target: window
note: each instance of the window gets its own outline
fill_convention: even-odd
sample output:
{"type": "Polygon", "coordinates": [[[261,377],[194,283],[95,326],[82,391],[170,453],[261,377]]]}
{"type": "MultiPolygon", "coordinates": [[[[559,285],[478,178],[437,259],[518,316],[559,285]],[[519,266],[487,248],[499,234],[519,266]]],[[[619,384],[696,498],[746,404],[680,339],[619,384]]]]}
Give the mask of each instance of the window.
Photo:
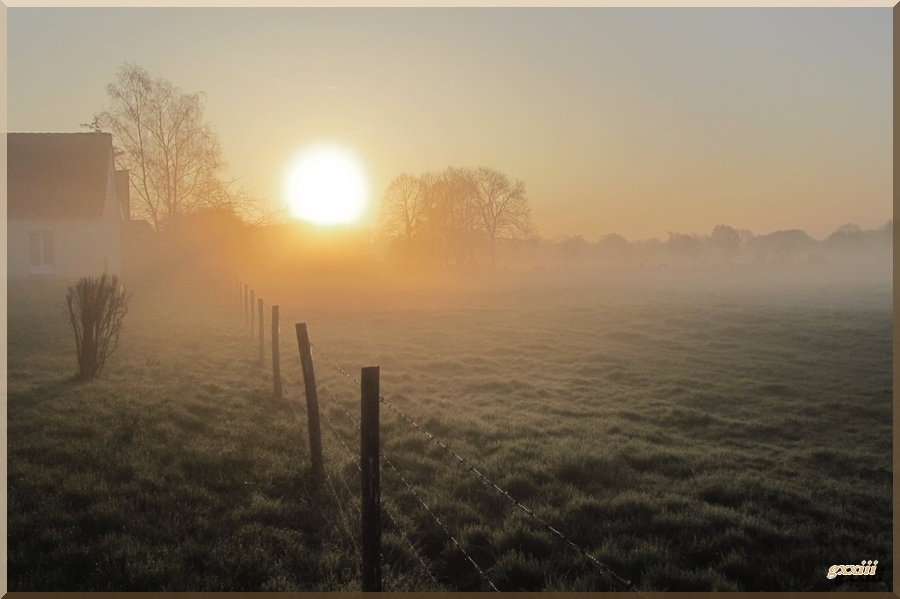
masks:
{"type": "Polygon", "coordinates": [[[54,247],[53,232],[48,230],[43,231],[34,231],[30,232],[30,262],[31,272],[37,274],[48,274],[52,272],[52,267],[54,263],[54,247]]]}

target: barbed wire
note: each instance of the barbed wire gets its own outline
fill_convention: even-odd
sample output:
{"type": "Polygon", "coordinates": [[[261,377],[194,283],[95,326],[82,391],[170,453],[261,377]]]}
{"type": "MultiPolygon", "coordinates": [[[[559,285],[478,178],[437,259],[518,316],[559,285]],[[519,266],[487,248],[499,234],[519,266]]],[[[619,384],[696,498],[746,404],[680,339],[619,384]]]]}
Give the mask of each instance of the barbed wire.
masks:
{"type": "Polygon", "coordinates": [[[591,561],[609,576],[628,590],[633,587],[632,582],[621,577],[591,554],[579,546],[566,535],[558,530],[541,518],[532,510],[521,503],[448,446],[403,413],[382,397],[379,400],[446,451],[456,459],[459,463],[478,476],[484,482],[503,496],[514,505],[526,513],[547,530],[562,540],[585,557],[591,561]]]}
{"type": "Polygon", "coordinates": [[[316,346],[310,342],[310,346],[321,356],[335,368],[351,380],[358,386],[362,386],[361,385],[360,381],[355,378],[342,368],[339,366],[326,355],[316,346]]]}
{"type": "MultiPolygon", "coordinates": [[[[441,587],[437,581],[420,554],[387,505],[382,501],[382,506],[386,515],[388,516],[421,565],[425,572],[436,586],[441,587]]],[[[333,434],[344,448],[351,460],[357,468],[361,473],[361,466],[343,437],[339,432],[327,414],[324,410],[321,413],[333,434]]],[[[358,429],[361,430],[359,423],[347,411],[326,385],[322,384],[322,387],[330,397],[332,402],[337,405],[358,429]]],[[[343,478],[341,479],[351,498],[353,495],[343,478]]],[[[361,517],[362,515],[361,506],[355,505],[361,517]]]]}
{"type": "Polygon", "coordinates": [[[418,560],[424,570],[436,587],[440,588],[442,586],[438,582],[425,562],[421,555],[398,522],[385,502],[383,500],[382,507],[399,532],[401,536],[410,548],[418,560]]]}
{"type": "MultiPolygon", "coordinates": [[[[350,540],[357,555],[361,559],[361,553],[353,535],[348,528],[349,524],[349,519],[339,499],[331,478],[327,470],[323,466],[323,472],[325,473],[328,484],[340,512],[343,517],[343,521],[340,527],[345,534],[350,540]]],[[[284,397],[297,419],[299,427],[303,428],[302,419],[294,406],[292,401],[285,395],[284,397]]],[[[287,384],[285,390],[290,391],[294,391],[292,385],[287,384]]],[[[297,400],[306,408],[306,404],[300,399],[297,400]]]]}
{"type": "MultiPolygon", "coordinates": [[[[381,503],[385,512],[398,530],[403,538],[409,546],[427,574],[431,578],[435,585],[440,586],[423,559],[405,532],[399,524],[385,503],[381,503]]],[[[343,437],[338,431],[324,410],[322,414],[330,428],[333,434],[340,442],[348,454],[351,460],[361,474],[361,465],[345,441],[343,437]]],[[[329,392],[336,404],[338,400],[329,392]]],[[[362,516],[361,508],[357,506],[360,516],[362,516]]],[[[349,418],[349,413],[345,412],[349,418]]]]}
{"type": "Polygon", "coordinates": [[[330,488],[340,511],[346,524],[346,527],[342,527],[349,538],[360,561],[362,561],[360,549],[351,530],[350,519],[343,507],[338,497],[331,478],[323,464],[323,471],[325,474],[330,488]]]}
{"type": "Polygon", "coordinates": [[[361,430],[361,425],[344,407],[336,398],[324,383],[320,385],[328,394],[331,398],[332,403],[333,403],[339,407],[351,422],[355,425],[357,429],[361,430]]]}
{"type": "Polygon", "coordinates": [[[475,568],[479,574],[495,592],[500,592],[478,565],[465,550],[443,523],[437,515],[433,512],[410,484],[394,466],[387,457],[382,454],[385,462],[394,472],[406,486],[413,495],[444,531],[454,544],[458,547],[465,557],[475,568]]]}

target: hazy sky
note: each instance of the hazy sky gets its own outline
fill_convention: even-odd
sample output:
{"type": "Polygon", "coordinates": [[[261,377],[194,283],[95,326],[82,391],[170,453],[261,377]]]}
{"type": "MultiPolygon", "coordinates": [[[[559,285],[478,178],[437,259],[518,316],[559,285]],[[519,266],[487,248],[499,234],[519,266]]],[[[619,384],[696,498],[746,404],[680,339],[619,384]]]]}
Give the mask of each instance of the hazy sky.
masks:
{"type": "Polygon", "coordinates": [[[125,61],[135,62],[188,92],[205,91],[207,117],[219,134],[231,172],[259,194],[279,203],[285,164],[313,141],[341,141],[364,162],[375,199],[395,175],[456,166],[492,166],[525,183],[541,235],[584,234],[589,240],[614,231],[630,239],[667,236],[668,231],[707,233],[720,222],[759,233],[800,227],[819,239],[849,221],[871,229],[892,218],[892,9],[308,9],[61,9],[9,8],[8,13],[8,130],[74,132],[107,104],[105,88],[125,61]]]}

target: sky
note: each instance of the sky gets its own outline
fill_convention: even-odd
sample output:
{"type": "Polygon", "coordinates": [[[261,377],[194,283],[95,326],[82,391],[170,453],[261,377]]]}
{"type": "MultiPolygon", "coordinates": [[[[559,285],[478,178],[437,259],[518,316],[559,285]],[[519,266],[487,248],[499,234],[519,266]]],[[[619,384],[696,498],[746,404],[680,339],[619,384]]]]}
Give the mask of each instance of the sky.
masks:
{"type": "Polygon", "coordinates": [[[75,132],[108,104],[105,89],[125,62],[135,63],[188,92],[205,92],[205,116],[217,131],[231,175],[274,204],[282,203],[285,168],[298,153],[313,143],[336,142],[355,154],[365,169],[372,202],[363,222],[373,217],[375,203],[394,176],[456,166],[489,166],[525,183],[538,232],[546,238],[580,234],[591,240],[615,232],[629,239],[666,238],[669,232],[708,234],[719,223],[763,234],[798,227],[821,239],[848,222],[874,229],[892,218],[892,8],[767,8],[420,9],[298,8],[264,9],[8,8],[8,131],[75,132]]]}

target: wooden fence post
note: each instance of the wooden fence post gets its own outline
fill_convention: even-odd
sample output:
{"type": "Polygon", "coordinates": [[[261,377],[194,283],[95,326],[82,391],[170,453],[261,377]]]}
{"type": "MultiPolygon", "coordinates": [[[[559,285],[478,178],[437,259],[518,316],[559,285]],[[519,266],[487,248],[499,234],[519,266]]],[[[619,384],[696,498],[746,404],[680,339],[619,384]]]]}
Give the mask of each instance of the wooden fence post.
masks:
{"type": "Polygon", "coordinates": [[[265,351],[264,344],[264,302],[262,298],[257,298],[258,314],[259,348],[259,360],[260,364],[264,364],[265,351]]]}
{"type": "Polygon", "coordinates": [[[249,324],[249,286],[246,284],[244,284],[243,304],[245,320],[245,326],[249,324]]]}
{"type": "Polygon", "coordinates": [[[362,592],[382,592],[381,543],[380,486],[379,463],[380,444],[379,433],[379,366],[361,368],[361,446],[360,450],[361,464],[362,542],[362,592]]]}
{"type": "Polygon", "coordinates": [[[250,294],[250,311],[249,318],[250,330],[250,334],[251,340],[255,335],[255,306],[256,302],[255,297],[255,291],[251,289],[250,294]]]}
{"type": "Polygon", "coordinates": [[[296,323],[295,326],[304,380],[307,406],[312,468],[314,478],[318,484],[324,479],[324,466],[322,450],[318,401],[313,364],[311,356],[308,334],[306,323],[296,323]]]}
{"type": "Polygon", "coordinates": [[[280,315],[279,306],[272,306],[272,330],[271,334],[272,342],[272,356],[273,378],[274,393],[277,398],[282,398],[282,386],[280,374],[280,358],[279,335],[280,315]]]}

